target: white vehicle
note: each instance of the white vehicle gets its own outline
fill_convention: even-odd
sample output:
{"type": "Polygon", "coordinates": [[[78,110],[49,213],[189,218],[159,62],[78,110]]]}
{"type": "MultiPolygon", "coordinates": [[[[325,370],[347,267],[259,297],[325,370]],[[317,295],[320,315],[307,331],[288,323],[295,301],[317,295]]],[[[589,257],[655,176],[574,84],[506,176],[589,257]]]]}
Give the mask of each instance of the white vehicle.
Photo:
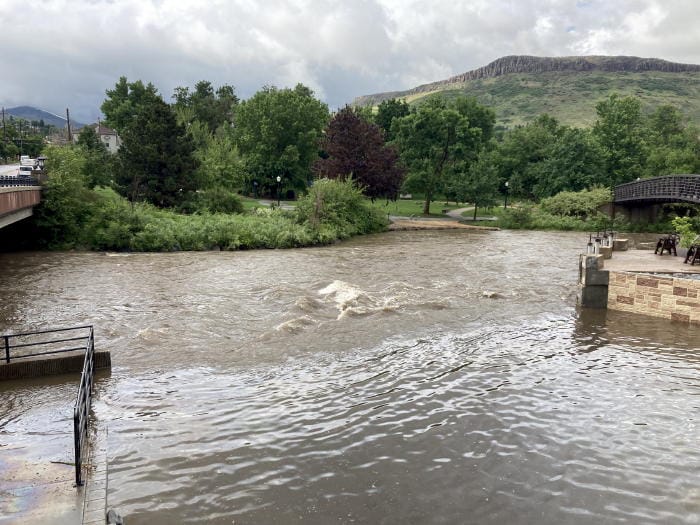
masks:
{"type": "Polygon", "coordinates": [[[32,159],[27,155],[22,155],[20,158],[20,165],[23,166],[28,166],[32,167],[32,168],[36,166],[36,159],[32,159]]]}
{"type": "Polygon", "coordinates": [[[20,176],[27,176],[31,177],[33,174],[33,167],[30,165],[21,165],[18,169],[17,175],[20,176]]]}

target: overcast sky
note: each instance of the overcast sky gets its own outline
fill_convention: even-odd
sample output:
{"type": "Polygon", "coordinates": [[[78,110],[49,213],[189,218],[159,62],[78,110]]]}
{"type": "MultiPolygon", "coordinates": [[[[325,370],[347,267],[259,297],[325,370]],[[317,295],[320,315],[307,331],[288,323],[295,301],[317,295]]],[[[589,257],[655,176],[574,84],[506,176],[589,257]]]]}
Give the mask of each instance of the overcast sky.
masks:
{"type": "Polygon", "coordinates": [[[292,86],[301,81],[334,109],[360,95],[409,88],[474,69],[500,57],[515,54],[554,56],[602,54],[653,57],[688,63],[700,64],[700,0],[685,0],[205,0],[0,0],[0,103],[6,107],[31,105],[63,115],[67,106],[76,120],[94,123],[106,89],[113,87],[120,76],[154,83],[168,103],[176,86],[192,86],[200,80],[233,85],[241,98],[247,98],[264,85],[292,86]]]}

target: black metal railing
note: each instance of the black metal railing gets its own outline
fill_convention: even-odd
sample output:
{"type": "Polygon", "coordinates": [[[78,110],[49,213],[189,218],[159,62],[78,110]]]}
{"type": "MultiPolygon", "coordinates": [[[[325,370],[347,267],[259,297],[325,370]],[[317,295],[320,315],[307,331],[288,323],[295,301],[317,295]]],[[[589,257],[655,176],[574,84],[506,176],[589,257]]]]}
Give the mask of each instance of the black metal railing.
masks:
{"type": "Polygon", "coordinates": [[[39,186],[40,184],[39,180],[32,176],[18,175],[0,175],[0,187],[7,187],[30,186],[39,186]]]}
{"type": "Polygon", "coordinates": [[[23,359],[46,355],[57,354],[85,349],[84,343],[77,345],[77,341],[85,341],[90,338],[93,330],[92,325],[67,328],[2,335],[4,346],[4,359],[8,364],[13,360],[23,359]],[[90,333],[69,337],[52,337],[56,334],[68,334],[81,331],[90,333]]]}
{"type": "Polygon", "coordinates": [[[80,382],[73,413],[75,457],[75,465],[76,485],[83,486],[82,471],[82,460],[87,448],[87,434],[93,387],[95,364],[94,333],[92,324],[75,327],[2,335],[4,346],[4,361],[8,363],[23,359],[79,351],[84,351],[84,359],[80,382]]]}
{"type": "Polygon", "coordinates": [[[88,439],[87,434],[92,397],[95,365],[94,338],[94,333],[91,326],[90,331],[86,342],[84,363],[73,415],[74,427],[75,461],[76,483],[77,487],[83,485],[82,474],[82,461],[84,453],[86,452],[88,439]]]}

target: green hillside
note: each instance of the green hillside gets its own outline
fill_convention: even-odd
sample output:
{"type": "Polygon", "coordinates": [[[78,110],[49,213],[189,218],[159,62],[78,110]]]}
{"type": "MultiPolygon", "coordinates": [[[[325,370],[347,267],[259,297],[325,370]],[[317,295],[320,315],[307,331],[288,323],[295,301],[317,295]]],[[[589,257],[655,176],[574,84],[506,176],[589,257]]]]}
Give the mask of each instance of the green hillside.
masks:
{"type": "MultiPolygon", "coordinates": [[[[461,95],[473,96],[481,103],[494,108],[499,126],[510,128],[528,122],[543,113],[548,113],[564,124],[579,126],[591,125],[596,118],[595,107],[597,102],[613,93],[636,96],[641,99],[645,111],[651,111],[659,105],[669,104],[678,108],[693,122],[700,124],[700,73],[697,66],[690,65],[685,71],[634,70],[622,71],[594,69],[590,70],[542,70],[506,72],[482,73],[489,66],[445,81],[437,82],[403,92],[385,93],[360,97],[353,102],[357,105],[375,105],[390,98],[402,98],[411,104],[417,104],[432,96],[454,97],[461,95]],[[480,76],[480,78],[467,78],[471,76],[480,76]]],[[[612,66],[606,64],[607,69],[614,69],[621,63],[629,69],[639,68],[632,57],[625,57],[625,61],[619,60],[612,66]]],[[[527,70],[527,65],[518,68],[527,70]]],[[[659,61],[662,65],[671,63],[659,61]]]]}

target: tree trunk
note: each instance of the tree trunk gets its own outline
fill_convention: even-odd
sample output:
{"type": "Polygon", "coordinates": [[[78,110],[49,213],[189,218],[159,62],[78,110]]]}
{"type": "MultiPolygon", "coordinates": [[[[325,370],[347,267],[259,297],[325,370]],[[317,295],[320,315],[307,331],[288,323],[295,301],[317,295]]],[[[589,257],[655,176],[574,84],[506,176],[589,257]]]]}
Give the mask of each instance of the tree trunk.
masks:
{"type": "Polygon", "coordinates": [[[432,195],[429,191],[426,195],[424,204],[423,209],[423,214],[425,215],[429,215],[430,211],[430,204],[432,199],[432,195]]]}
{"type": "Polygon", "coordinates": [[[474,211],[473,220],[476,221],[477,217],[477,204],[475,201],[474,206],[474,211]]]}

